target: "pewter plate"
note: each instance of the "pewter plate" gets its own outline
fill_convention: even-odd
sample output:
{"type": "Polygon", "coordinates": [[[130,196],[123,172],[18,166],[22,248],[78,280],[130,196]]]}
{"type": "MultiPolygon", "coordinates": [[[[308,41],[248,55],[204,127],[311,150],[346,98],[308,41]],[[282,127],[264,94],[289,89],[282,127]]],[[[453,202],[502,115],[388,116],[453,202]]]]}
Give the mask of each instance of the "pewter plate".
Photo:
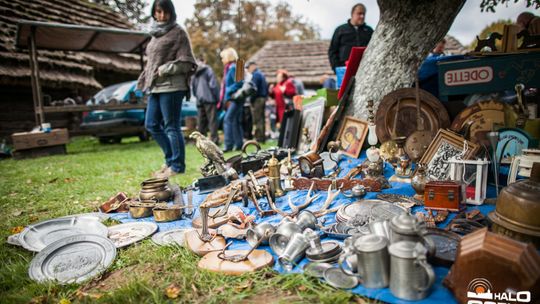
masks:
{"type": "Polygon", "coordinates": [[[91,212],[87,213],[83,213],[72,215],[68,215],[60,217],[61,218],[80,217],[86,217],[92,219],[98,220],[98,221],[102,222],[110,218],[110,215],[106,213],[98,212],[91,212]]]}
{"type": "Polygon", "coordinates": [[[371,208],[378,204],[387,204],[389,203],[381,200],[371,199],[366,200],[360,200],[349,205],[344,206],[338,210],[336,214],[336,218],[337,222],[347,222],[356,215],[369,216],[371,215],[371,208]]]}
{"type": "Polygon", "coordinates": [[[156,232],[158,228],[157,224],[150,222],[129,222],[109,227],[109,237],[113,242],[117,248],[122,248],[142,240],[156,232]]]}
{"type": "Polygon", "coordinates": [[[11,245],[18,246],[22,246],[19,240],[20,233],[16,233],[18,234],[9,235],[6,242],[11,245]]]}
{"type": "Polygon", "coordinates": [[[157,233],[152,236],[152,241],[158,245],[163,246],[171,245],[175,243],[180,246],[184,246],[185,238],[185,233],[189,231],[193,230],[193,228],[181,228],[177,229],[174,229],[157,233]]]}
{"type": "Polygon", "coordinates": [[[408,213],[406,209],[398,205],[389,203],[386,203],[382,204],[374,205],[371,209],[371,215],[372,221],[377,221],[390,220],[394,217],[401,214],[406,213],[408,213]]]}
{"type": "Polygon", "coordinates": [[[324,272],[325,270],[333,267],[333,265],[329,263],[321,262],[308,262],[303,268],[305,274],[309,276],[320,278],[324,278],[324,272]]]}
{"type": "Polygon", "coordinates": [[[21,233],[19,237],[19,241],[24,248],[31,251],[39,252],[48,245],[58,240],[68,236],[84,234],[92,234],[106,237],[108,232],[107,227],[105,226],[94,218],[84,217],[68,217],[44,221],[36,224],[27,226],[21,233]]]}
{"type": "Polygon", "coordinates": [[[30,278],[38,282],[51,281],[56,281],[62,284],[73,283],[79,283],[91,278],[99,274],[105,270],[113,263],[116,256],[116,248],[110,240],[103,236],[88,234],[81,234],[62,238],[44,248],[41,252],[37,254],[31,262],[29,269],[29,274],[30,278]]]}
{"type": "Polygon", "coordinates": [[[329,268],[324,271],[324,278],[327,282],[327,283],[336,288],[345,289],[352,289],[358,285],[358,280],[356,277],[347,275],[339,268],[329,268]]]}

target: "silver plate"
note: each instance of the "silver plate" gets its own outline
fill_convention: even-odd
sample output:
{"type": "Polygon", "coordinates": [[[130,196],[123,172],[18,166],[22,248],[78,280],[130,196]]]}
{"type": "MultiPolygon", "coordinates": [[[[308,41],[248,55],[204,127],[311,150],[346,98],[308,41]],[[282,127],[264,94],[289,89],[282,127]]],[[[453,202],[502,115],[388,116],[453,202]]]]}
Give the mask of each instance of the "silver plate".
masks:
{"type": "Polygon", "coordinates": [[[315,277],[319,278],[323,278],[325,270],[333,267],[333,265],[329,263],[321,262],[308,262],[303,268],[304,272],[306,275],[315,277]]]}
{"type": "Polygon", "coordinates": [[[18,234],[15,234],[8,236],[7,241],[8,244],[16,246],[22,246],[19,240],[20,233],[16,233],[18,234]]]}
{"type": "Polygon", "coordinates": [[[327,283],[336,288],[345,289],[352,289],[358,285],[358,280],[356,277],[347,275],[339,268],[329,268],[324,271],[324,278],[327,282],[327,283]]]}
{"type": "Polygon", "coordinates": [[[393,204],[389,203],[384,203],[386,204],[382,204],[374,205],[371,210],[371,215],[372,221],[377,221],[390,220],[394,217],[401,214],[409,212],[406,209],[398,205],[393,204]]]}
{"type": "Polygon", "coordinates": [[[150,222],[129,222],[109,227],[109,237],[113,242],[117,248],[122,248],[137,242],[153,234],[157,231],[158,227],[156,223],[150,222]]]}
{"type": "Polygon", "coordinates": [[[81,217],[86,217],[92,219],[98,220],[98,221],[102,222],[110,218],[110,215],[106,213],[98,212],[91,212],[87,213],[82,213],[73,215],[69,215],[60,217],[60,218],[81,217]]]}
{"type": "Polygon", "coordinates": [[[24,248],[31,251],[39,252],[48,245],[58,240],[68,236],[84,234],[94,234],[106,237],[108,232],[107,227],[100,222],[88,217],[64,217],[66,218],[61,218],[44,221],[39,223],[27,226],[21,233],[19,237],[19,241],[24,248]]]}
{"type": "Polygon", "coordinates": [[[71,283],[79,283],[91,278],[99,274],[105,270],[113,263],[116,256],[116,249],[113,243],[105,237],[97,235],[87,234],[69,236],[56,241],[46,247],[39,253],[34,258],[31,262],[29,269],[29,274],[30,278],[38,282],[49,281],[55,281],[62,284],[71,283]]]}
{"type": "Polygon", "coordinates": [[[372,199],[365,200],[361,200],[348,205],[345,205],[338,210],[336,214],[336,222],[347,222],[356,215],[370,216],[372,207],[378,204],[389,204],[388,202],[380,200],[372,199]]]}
{"type": "Polygon", "coordinates": [[[185,233],[189,231],[193,230],[193,228],[181,228],[177,229],[174,229],[157,233],[152,236],[152,241],[158,245],[165,246],[170,245],[175,243],[180,246],[184,246],[185,240],[185,233]]]}

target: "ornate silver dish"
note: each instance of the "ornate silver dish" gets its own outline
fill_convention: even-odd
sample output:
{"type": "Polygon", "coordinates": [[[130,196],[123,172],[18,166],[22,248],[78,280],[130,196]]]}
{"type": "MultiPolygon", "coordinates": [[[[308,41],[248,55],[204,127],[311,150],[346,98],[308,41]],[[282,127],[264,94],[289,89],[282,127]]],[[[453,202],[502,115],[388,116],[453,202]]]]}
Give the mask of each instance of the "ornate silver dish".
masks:
{"type": "Polygon", "coordinates": [[[117,248],[122,248],[142,240],[156,232],[158,228],[157,224],[150,222],[129,222],[109,227],[109,237],[113,242],[117,248]]]}
{"type": "Polygon", "coordinates": [[[62,284],[73,283],[79,283],[91,278],[99,274],[108,268],[113,262],[116,256],[116,248],[110,240],[102,236],[90,234],[83,234],[65,237],[50,244],[34,257],[29,268],[29,274],[30,278],[39,282],[50,281],[56,281],[62,284]]]}

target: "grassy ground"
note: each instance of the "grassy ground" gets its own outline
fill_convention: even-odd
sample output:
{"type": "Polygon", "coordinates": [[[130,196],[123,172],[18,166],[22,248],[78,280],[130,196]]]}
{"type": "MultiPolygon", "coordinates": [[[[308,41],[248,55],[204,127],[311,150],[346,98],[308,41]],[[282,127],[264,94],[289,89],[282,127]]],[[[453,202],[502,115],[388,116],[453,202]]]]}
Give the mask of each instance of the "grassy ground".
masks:
{"type": "MultiPolygon", "coordinates": [[[[162,156],[156,142],[139,143],[137,139],[124,139],[122,144],[100,145],[97,140],[89,137],[75,138],[68,146],[68,155],[16,161],[11,159],[0,161],[0,273],[0,303],[59,303],[82,302],[121,303],[151,303],[190,302],[205,303],[294,302],[339,303],[364,300],[343,291],[339,291],[303,275],[279,275],[271,270],[262,270],[252,274],[235,277],[216,274],[198,270],[196,265],[199,258],[185,249],[178,247],[160,247],[147,240],[119,251],[116,261],[103,276],[81,285],[64,286],[49,284],[38,284],[29,279],[27,270],[33,254],[23,249],[9,245],[5,241],[8,236],[28,224],[60,216],[93,211],[105,200],[119,191],[135,194],[141,180],[149,177],[152,171],[156,170],[162,165],[162,156]]],[[[188,145],[186,160],[188,168],[186,174],[174,177],[173,181],[183,185],[189,184],[199,176],[198,168],[204,161],[193,145],[188,145]]]]}

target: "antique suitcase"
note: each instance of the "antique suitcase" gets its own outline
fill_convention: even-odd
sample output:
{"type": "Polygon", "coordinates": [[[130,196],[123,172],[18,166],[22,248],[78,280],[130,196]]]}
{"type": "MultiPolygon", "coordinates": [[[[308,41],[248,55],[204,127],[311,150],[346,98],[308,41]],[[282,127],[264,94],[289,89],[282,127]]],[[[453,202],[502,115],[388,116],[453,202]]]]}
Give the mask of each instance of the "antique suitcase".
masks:
{"type": "Polygon", "coordinates": [[[465,209],[465,196],[463,192],[463,188],[461,183],[454,181],[431,181],[426,184],[424,195],[424,204],[426,209],[457,211],[465,209]]]}

